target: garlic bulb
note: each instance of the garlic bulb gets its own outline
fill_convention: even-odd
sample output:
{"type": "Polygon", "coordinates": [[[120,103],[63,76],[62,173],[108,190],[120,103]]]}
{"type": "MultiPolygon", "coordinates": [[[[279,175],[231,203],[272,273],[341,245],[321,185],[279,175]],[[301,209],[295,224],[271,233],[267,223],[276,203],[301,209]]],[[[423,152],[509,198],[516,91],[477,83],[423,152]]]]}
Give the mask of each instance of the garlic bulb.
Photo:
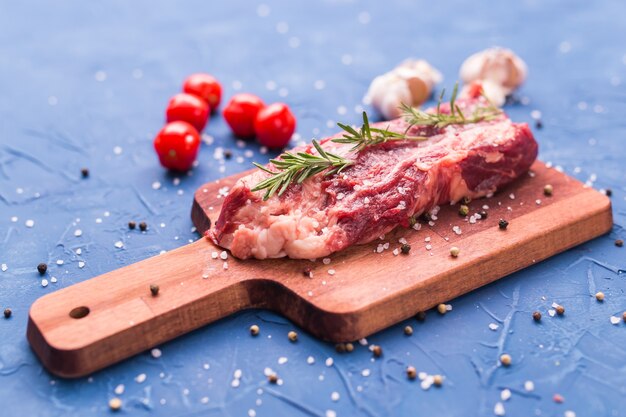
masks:
{"type": "Polygon", "coordinates": [[[510,94],[516,89],[525,81],[527,74],[527,67],[524,61],[512,51],[508,49],[497,47],[493,47],[474,54],[467,58],[463,63],[460,69],[460,77],[466,85],[479,80],[482,83],[485,95],[495,104],[500,105],[504,104],[505,97],[510,94]]]}
{"type": "Polygon", "coordinates": [[[391,71],[375,78],[370,85],[365,99],[388,120],[399,117],[401,113],[400,106],[402,103],[413,106],[419,106],[430,97],[433,87],[442,80],[441,74],[425,60],[406,60],[391,71]]]}

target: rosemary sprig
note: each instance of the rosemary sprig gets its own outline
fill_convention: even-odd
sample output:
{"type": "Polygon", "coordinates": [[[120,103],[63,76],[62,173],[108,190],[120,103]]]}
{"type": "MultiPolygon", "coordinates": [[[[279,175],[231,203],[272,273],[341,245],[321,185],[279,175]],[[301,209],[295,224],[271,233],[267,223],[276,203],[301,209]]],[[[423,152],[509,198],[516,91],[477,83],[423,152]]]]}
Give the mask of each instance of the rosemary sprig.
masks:
{"type": "Polygon", "coordinates": [[[370,126],[366,112],[364,110],[363,115],[363,123],[360,129],[356,129],[348,125],[337,123],[340,128],[346,132],[341,138],[332,139],[332,142],[346,144],[351,144],[355,145],[349,150],[359,152],[367,147],[376,145],[390,141],[402,141],[415,140],[420,141],[427,140],[427,137],[417,136],[407,136],[406,134],[394,132],[386,129],[374,128],[370,126]]]}
{"type": "Polygon", "coordinates": [[[313,139],[312,143],[319,155],[314,155],[302,152],[295,153],[287,152],[280,155],[278,159],[271,159],[270,161],[278,171],[273,171],[257,163],[253,164],[258,168],[272,175],[271,176],[257,184],[251,191],[267,190],[262,200],[267,200],[275,194],[282,195],[286,190],[290,184],[295,183],[299,184],[308,178],[324,171],[324,176],[332,175],[340,172],[347,167],[354,164],[354,161],[345,158],[335,154],[325,151],[317,141],[313,139]]]}
{"type": "Polygon", "coordinates": [[[410,126],[431,126],[441,128],[451,125],[458,124],[469,124],[492,120],[503,114],[501,110],[490,102],[488,106],[483,107],[479,106],[467,117],[456,103],[456,99],[458,92],[458,82],[454,88],[450,100],[450,113],[442,113],[440,109],[443,98],[445,93],[445,89],[442,91],[437,104],[436,112],[430,113],[414,108],[403,103],[401,107],[405,119],[410,126]]]}

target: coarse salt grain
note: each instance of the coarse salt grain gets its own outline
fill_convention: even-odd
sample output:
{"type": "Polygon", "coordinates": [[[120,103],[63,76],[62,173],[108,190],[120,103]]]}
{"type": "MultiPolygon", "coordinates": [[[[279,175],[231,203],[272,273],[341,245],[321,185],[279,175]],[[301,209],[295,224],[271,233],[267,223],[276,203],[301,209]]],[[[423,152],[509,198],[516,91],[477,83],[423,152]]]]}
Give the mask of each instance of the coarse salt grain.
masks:
{"type": "Polygon", "coordinates": [[[7,271],[8,269],[8,267],[6,263],[3,263],[0,268],[2,271],[3,272],[7,271]]]}
{"type": "Polygon", "coordinates": [[[124,246],[123,242],[119,241],[117,241],[114,245],[115,247],[120,249],[124,247],[124,246]]]}
{"type": "Polygon", "coordinates": [[[531,392],[534,391],[535,386],[533,381],[532,381],[529,380],[524,383],[524,388],[527,392],[531,392]]]}
{"type": "Polygon", "coordinates": [[[156,348],[155,348],[151,350],[151,354],[153,358],[160,358],[162,355],[162,351],[160,349],[156,348]]]}
{"type": "Polygon", "coordinates": [[[226,261],[224,261],[223,265],[223,269],[226,270],[228,270],[229,266],[228,267],[228,262],[226,261]]]}
{"type": "Polygon", "coordinates": [[[226,251],[222,251],[220,254],[220,259],[225,260],[228,258],[228,253],[226,251]]]}
{"type": "Polygon", "coordinates": [[[42,279],[41,282],[41,286],[43,287],[47,287],[48,285],[48,280],[46,279],[42,279]]]}
{"type": "Polygon", "coordinates": [[[120,395],[124,393],[125,389],[125,388],[124,384],[120,384],[116,386],[114,390],[115,394],[120,395]]]}
{"type": "Polygon", "coordinates": [[[363,369],[361,373],[362,376],[367,377],[371,375],[371,373],[370,369],[363,369]]]}
{"type": "Polygon", "coordinates": [[[83,267],[84,269],[85,263],[84,261],[83,261],[79,261],[78,263],[78,267],[82,269],[83,267]]]}
{"type": "Polygon", "coordinates": [[[135,381],[138,383],[142,383],[146,380],[147,376],[145,373],[141,373],[143,374],[140,374],[135,377],[135,381]]]}
{"type": "Polygon", "coordinates": [[[324,265],[329,265],[331,263],[331,259],[329,258],[324,258],[322,262],[323,262],[324,265]]]}
{"type": "Polygon", "coordinates": [[[313,356],[309,356],[307,359],[307,364],[311,365],[315,363],[315,358],[313,356]]]}
{"type": "Polygon", "coordinates": [[[335,275],[336,271],[333,269],[329,269],[328,272],[329,275],[335,275]]]}
{"type": "Polygon", "coordinates": [[[212,259],[216,259],[220,256],[219,255],[217,251],[213,251],[211,255],[212,259]]]}
{"type": "Polygon", "coordinates": [[[511,391],[509,389],[505,389],[501,391],[501,395],[500,396],[503,401],[506,401],[510,399],[512,395],[511,391]]]}
{"type": "Polygon", "coordinates": [[[431,237],[429,236],[425,238],[424,241],[426,242],[430,242],[431,241],[431,237]]]}
{"type": "Polygon", "coordinates": [[[497,416],[503,416],[505,415],[505,411],[504,406],[501,402],[499,402],[495,404],[494,409],[494,414],[497,416]]]}
{"type": "Polygon", "coordinates": [[[394,256],[398,256],[399,252],[399,248],[398,250],[397,248],[392,251],[392,252],[394,256]]]}
{"type": "Polygon", "coordinates": [[[489,326],[490,329],[494,331],[496,331],[499,327],[499,325],[495,323],[490,323],[489,326]]]}
{"type": "Polygon", "coordinates": [[[325,360],[325,364],[328,368],[329,367],[333,366],[334,361],[332,357],[330,357],[325,360]]]}
{"type": "Polygon", "coordinates": [[[80,229],[76,229],[74,233],[74,236],[79,237],[82,235],[82,230],[80,229]]]}
{"type": "Polygon", "coordinates": [[[340,399],[340,395],[337,391],[331,393],[331,400],[336,402],[337,401],[340,399]]]}
{"type": "Polygon", "coordinates": [[[152,189],[157,190],[161,188],[161,183],[158,181],[156,181],[152,183],[152,189]]]}
{"type": "Polygon", "coordinates": [[[621,320],[620,318],[615,316],[611,316],[610,318],[610,322],[614,325],[615,325],[619,324],[621,320]]]}
{"type": "Polygon", "coordinates": [[[286,357],[282,357],[278,358],[278,361],[277,361],[279,365],[280,365],[284,364],[288,362],[288,358],[286,357]]]}
{"type": "Polygon", "coordinates": [[[26,227],[31,228],[34,226],[34,220],[28,219],[30,220],[26,220],[25,225],[26,227]]]}
{"type": "Polygon", "coordinates": [[[63,265],[64,263],[64,261],[60,259],[56,261],[56,264],[59,265],[63,265]]]}
{"type": "Polygon", "coordinates": [[[50,282],[52,283],[56,283],[58,281],[56,277],[51,277],[50,282]]]}

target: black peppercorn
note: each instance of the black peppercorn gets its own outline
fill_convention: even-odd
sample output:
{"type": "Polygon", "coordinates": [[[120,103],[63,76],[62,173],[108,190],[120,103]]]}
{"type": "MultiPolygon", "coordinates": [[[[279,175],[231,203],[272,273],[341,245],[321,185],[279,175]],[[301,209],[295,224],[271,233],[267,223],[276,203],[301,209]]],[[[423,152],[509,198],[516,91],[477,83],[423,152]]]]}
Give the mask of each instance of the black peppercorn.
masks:
{"type": "Polygon", "coordinates": [[[159,294],[159,290],[160,290],[159,286],[154,284],[151,284],[150,287],[150,291],[152,295],[153,296],[157,296],[159,294]]]}
{"type": "Polygon", "coordinates": [[[6,319],[10,318],[12,314],[12,310],[10,308],[6,308],[4,311],[4,316],[6,319]]]}
{"type": "Polygon", "coordinates": [[[616,241],[615,239],[615,246],[619,247],[623,247],[624,243],[625,242],[621,239],[617,239],[616,241]]]}
{"type": "Polygon", "coordinates": [[[613,196],[612,195],[612,189],[606,189],[605,191],[605,195],[609,197],[613,196]]]}
{"type": "Polygon", "coordinates": [[[377,345],[374,345],[372,349],[372,350],[374,357],[378,357],[377,358],[382,356],[383,352],[381,347],[377,345]]]}
{"type": "Polygon", "coordinates": [[[143,221],[139,223],[139,227],[140,231],[146,231],[147,229],[147,224],[143,221]]]}
{"type": "Polygon", "coordinates": [[[509,222],[503,219],[500,219],[498,224],[500,229],[502,230],[506,230],[509,224],[509,222]]]}
{"type": "Polygon", "coordinates": [[[346,345],[343,343],[339,343],[335,345],[335,349],[337,353],[345,353],[346,351],[346,345]]]}
{"type": "Polygon", "coordinates": [[[470,197],[466,196],[464,197],[463,197],[461,201],[463,203],[461,204],[467,205],[471,203],[472,199],[470,197]]]}
{"type": "Polygon", "coordinates": [[[540,312],[538,311],[534,311],[532,315],[534,321],[539,322],[541,320],[542,316],[540,312]]]}
{"type": "Polygon", "coordinates": [[[483,210],[479,212],[480,217],[481,215],[481,220],[483,220],[487,219],[488,215],[488,212],[484,210],[483,210]]]}
{"type": "Polygon", "coordinates": [[[427,312],[421,311],[417,313],[416,317],[417,321],[421,322],[425,321],[426,317],[426,313],[427,312]]]}
{"type": "Polygon", "coordinates": [[[37,267],[37,269],[40,275],[44,275],[46,273],[47,269],[47,264],[45,263],[40,263],[37,267]]]}
{"type": "Polygon", "coordinates": [[[312,278],[312,272],[311,268],[307,267],[303,269],[303,275],[307,278],[312,278]]]}
{"type": "Polygon", "coordinates": [[[81,171],[81,176],[84,178],[88,178],[89,176],[89,170],[86,168],[82,168],[81,171]]]}
{"type": "Polygon", "coordinates": [[[227,149],[223,151],[224,158],[226,159],[230,159],[232,156],[233,155],[231,150],[227,149]]]}
{"type": "Polygon", "coordinates": [[[278,381],[278,377],[275,373],[271,373],[273,374],[268,375],[268,381],[273,384],[276,384],[278,381]]]}
{"type": "Polygon", "coordinates": [[[541,129],[543,128],[543,124],[541,120],[536,120],[535,122],[535,126],[537,129],[541,129]]]}
{"type": "Polygon", "coordinates": [[[134,221],[129,221],[128,223],[128,227],[130,230],[134,230],[136,227],[136,222],[134,221]]]}
{"type": "Polygon", "coordinates": [[[408,255],[411,249],[411,246],[409,244],[405,243],[406,244],[402,244],[401,249],[401,253],[406,255],[407,253],[408,255]]]}

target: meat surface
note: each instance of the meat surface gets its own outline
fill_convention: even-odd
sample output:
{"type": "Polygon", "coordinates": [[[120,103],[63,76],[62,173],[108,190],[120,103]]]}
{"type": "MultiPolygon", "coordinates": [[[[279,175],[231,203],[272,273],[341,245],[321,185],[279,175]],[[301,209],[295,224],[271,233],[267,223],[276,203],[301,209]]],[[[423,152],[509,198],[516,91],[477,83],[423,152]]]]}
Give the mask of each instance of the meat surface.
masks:
{"type": "MultiPolygon", "coordinates": [[[[342,134],[319,141],[325,150],[355,160],[355,164],[336,175],[326,176],[319,174],[289,188],[280,196],[275,195],[264,202],[264,191],[251,192],[255,185],[270,175],[260,170],[240,179],[233,187],[225,200],[211,237],[217,244],[230,250],[235,257],[260,259],[284,257],[310,259],[326,256],[354,244],[368,243],[400,225],[408,227],[410,218],[428,211],[436,205],[458,201],[465,196],[476,198],[487,195],[526,172],[537,157],[538,146],[527,124],[512,123],[504,114],[496,120],[464,125],[453,125],[442,128],[410,128],[408,134],[418,136],[428,136],[428,140],[419,142],[411,141],[388,142],[367,148],[357,154],[351,151],[352,145],[335,143],[330,140],[342,134]]],[[[403,133],[408,126],[404,120],[397,119],[390,122],[378,123],[373,126],[403,133]]],[[[467,115],[477,104],[478,100],[460,100],[456,102],[467,115]]],[[[293,152],[317,153],[311,144],[294,148],[293,152]]],[[[449,111],[448,106],[442,105],[441,112],[449,111]]]]}

